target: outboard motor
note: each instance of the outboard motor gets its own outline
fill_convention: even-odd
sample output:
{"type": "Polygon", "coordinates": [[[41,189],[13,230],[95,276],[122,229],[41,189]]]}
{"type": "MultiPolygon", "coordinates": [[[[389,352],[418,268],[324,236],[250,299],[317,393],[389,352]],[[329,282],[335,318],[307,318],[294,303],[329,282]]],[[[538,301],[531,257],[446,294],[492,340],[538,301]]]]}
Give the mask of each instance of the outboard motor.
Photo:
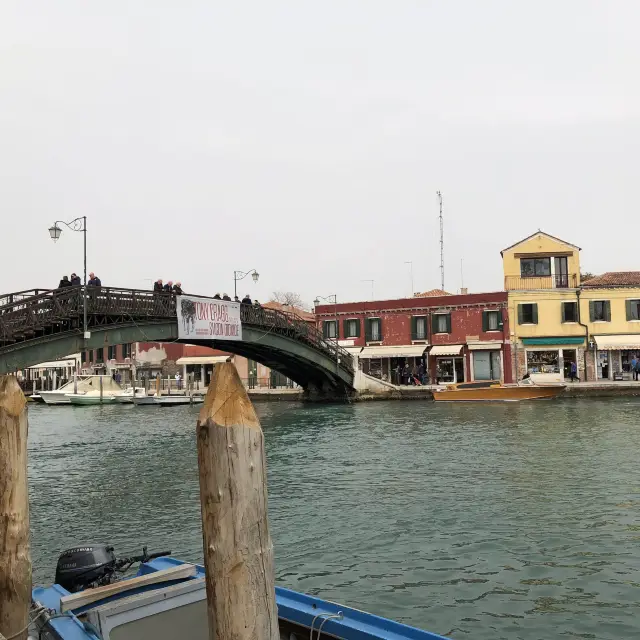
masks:
{"type": "Polygon", "coordinates": [[[58,560],[55,577],[55,582],[70,592],[74,593],[89,587],[109,583],[112,575],[116,569],[116,558],[113,547],[102,544],[95,544],[75,547],[62,553],[58,560]]]}
{"type": "Polygon", "coordinates": [[[62,553],[58,560],[55,577],[55,582],[70,592],[73,593],[115,582],[136,562],[144,563],[156,558],[170,555],[172,551],[165,551],[149,554],[146,547],[143,547],[143,554],[120,558],[116,558],[113,547],[102,544],[90,544],[73,548],[62,553]]]}

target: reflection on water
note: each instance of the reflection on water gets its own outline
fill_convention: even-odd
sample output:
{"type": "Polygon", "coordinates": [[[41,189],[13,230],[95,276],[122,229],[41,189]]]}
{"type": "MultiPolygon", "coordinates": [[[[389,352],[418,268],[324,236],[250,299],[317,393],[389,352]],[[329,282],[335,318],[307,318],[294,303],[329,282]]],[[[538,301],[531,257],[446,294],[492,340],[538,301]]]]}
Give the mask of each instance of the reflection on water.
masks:
{"type": "MultiPolygon", "coordinates": [[[[270,520],[276,551],[277,583],[458,638],[630,638],[640,633],[640,401],[565,401],[498,405],[442,405],[420,402],[313,407],[280,402],[258,405],[266,440],[269,472],[270,520]]],[[[191,560],[202,560],[195,433],[196,407],[161,410],[130,407],[34,407],[30,408],[30,468],[32,543],[35,581],[51,581],[58,551],[80,542],[110,542],[123,554],[147,544],[154,549],[172,548],[174,555],[191,560]]]]}

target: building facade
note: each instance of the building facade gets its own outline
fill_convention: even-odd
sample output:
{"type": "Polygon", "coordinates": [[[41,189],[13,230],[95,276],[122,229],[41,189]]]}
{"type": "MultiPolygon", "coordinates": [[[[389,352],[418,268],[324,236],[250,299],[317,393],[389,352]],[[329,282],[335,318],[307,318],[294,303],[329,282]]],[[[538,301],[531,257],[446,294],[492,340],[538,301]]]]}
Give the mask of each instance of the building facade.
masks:
{"type": "Polygon", "coordinates": [[[579,247],[540,231],[501,251],[505,289],[508,293],[508,302],[513,360],[512,364],[514,377],[517,381],[527,374],[538,382],[551,382],[570,378],[571,362],[576,363],[579,378],[585,379],[586,370],[585,355],[585,328],[581,323],[580,307],[578,303],[580,288],[580,272],[579,247]]]}
{"type": "Polygon", "coordinates": [[[398,369],[408,364],[410,368],[424,364],[431,382],[454,383],[479,380],[492,380],[512,381],[507,296],[505,292],[459,295],[450,295],[437,291],[437,295],[389,300],[320,305],[315,309],[317,326],[327,340],[335,340],[357,357],[360,368],[367,374],[395,384],[399,384],[398,369]]]}
{"type": "Polygon", "coordinates": [[[581,312],[588,329],[588,347],[587,366],[590,380],[632,380],[631,361],[640,355],[640,272],[609,272],[588,280],[582,284],[580,299],[581,312]]]}

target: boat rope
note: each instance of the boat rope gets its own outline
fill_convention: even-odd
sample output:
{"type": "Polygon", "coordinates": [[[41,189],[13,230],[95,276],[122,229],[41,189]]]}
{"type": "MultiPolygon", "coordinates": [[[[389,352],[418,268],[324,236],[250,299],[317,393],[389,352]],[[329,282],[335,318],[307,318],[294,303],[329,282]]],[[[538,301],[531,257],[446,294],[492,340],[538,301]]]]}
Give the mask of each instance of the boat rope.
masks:
{"type": "Polygon", "coordinates": [[[320,613],[313,618],[310,631],[310,640],[313,640],[313,635],[315,624],[317,619],[322,617],[324,618],[318,629],[317,640],[320,640],[322,629],[324,625],[329,619],[334,619],[343,620],[343,612],[338,610],[338,614],[334,614],[320,613]]]}
{"type": "Polygon", "coordinates": [[[15,633],[9,636],[4,636],[0,631],[0,640],[12,640],[18,637],[26,631],[30,625],[36,621],[40,616],[49,611],[46,607],[42,607],[35,617],[31,618],[26,626],[15,633]]]}

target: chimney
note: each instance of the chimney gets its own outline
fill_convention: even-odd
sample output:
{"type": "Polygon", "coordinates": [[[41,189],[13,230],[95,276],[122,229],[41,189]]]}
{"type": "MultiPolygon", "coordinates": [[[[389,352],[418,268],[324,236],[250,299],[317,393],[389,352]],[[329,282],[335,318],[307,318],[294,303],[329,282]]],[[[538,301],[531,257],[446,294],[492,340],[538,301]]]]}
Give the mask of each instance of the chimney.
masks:
{"type": "Polygon", "coordinates": [[[460,290],[460,294],[463,295],[467,295],[468,293],[468,288],[466,287],[462,287],[460,290]]]}

